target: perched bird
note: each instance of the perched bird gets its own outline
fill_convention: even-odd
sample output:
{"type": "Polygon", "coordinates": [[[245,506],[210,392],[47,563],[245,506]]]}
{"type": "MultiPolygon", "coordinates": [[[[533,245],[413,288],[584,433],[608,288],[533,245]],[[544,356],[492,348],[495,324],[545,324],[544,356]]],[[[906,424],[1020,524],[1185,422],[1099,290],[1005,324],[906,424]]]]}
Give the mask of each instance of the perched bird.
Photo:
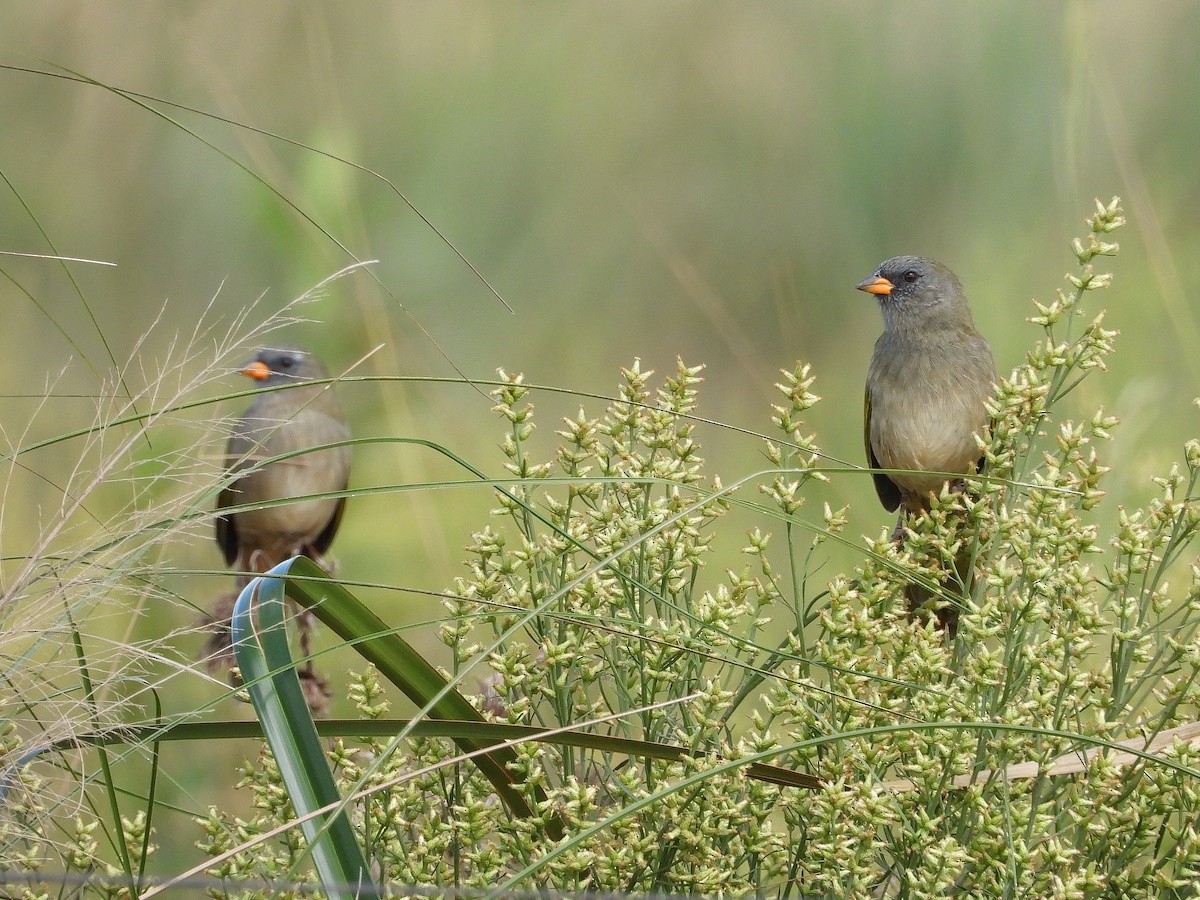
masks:
{"type": "Polygon", "coordinates": [[[897,471],[873,474],[876,491],[884,507],[891,512],[903,506],[895,537],[902,536],[904,514],[924,512],[948,480],[945,473],[966,475],[981,471],[983,461],[974,435],[984,433],[990,421],[985,405],[992,396],[997,373],[990,346],[977,330],[960,280],[944,265],[926,257],[900,256],[885,261],[856,288],[878,297],[885,327],[874,348],[866,383],[864,437],[870,467],[897,471]]]}
{"type": "Polygon", "coordinates": [[[979,471],[982,461],[974,435],[983,433],[990,419],[984,404],[991,398],[997,371],[988,342],[977,332],[965,294],[957,277],[945,265],[928,258],[901,256],[887,260],[856,288],[879,297],[885,330],[876,343],[866,382],[864,435],[870,467],[901,471],[873,475],[877,493],[886,510],[924,511],[948,479],[940,473],[970,474],[979,471]]]}
{"type": "MultiPolygon", "coordinates": [[[[239,421],[227,444],[227,467],[232,473],[247,472],[219,494],[215,536],[227,564],[244,574],[263,572],[289,557],[302,553],[327,568],[324,556],[338,530],[345,504],[344,498],[314,498],[228,513],[219,512],[230,508],[346,490],[348,484],[351,454],[349,446],[326,447],[350,437],[346,420],[334,392],[327,383],[266,392],[257,398],[239,421]]],[[[264,348],[240,372],[269,387],[306,382],[327,377],[322,365],[308,352],[295,347],[264,348]]],[[[242,575],[238,587],[244,586],[250,576],[242,575]]]]}

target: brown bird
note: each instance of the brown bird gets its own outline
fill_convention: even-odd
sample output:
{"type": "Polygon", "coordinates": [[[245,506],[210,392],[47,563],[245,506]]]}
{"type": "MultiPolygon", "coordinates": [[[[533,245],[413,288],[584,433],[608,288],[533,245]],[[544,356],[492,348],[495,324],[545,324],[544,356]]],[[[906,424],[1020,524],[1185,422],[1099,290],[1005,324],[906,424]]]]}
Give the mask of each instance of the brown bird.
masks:
{"type": "MultiPolygon", "coordinates": [[[[245,473],[219,494],[218,511],[238,506],[294,500],[290,502],[221,514],[216,518],[216,538],[227,564],[242,573],[261,573],[293,555],[304,554],[328,569],[325,557],[341,521],[346,499],[339,497],[300,498],[345,490],[348,484],[351,456],[350,446],[325,446],[350,438],[347,422],[332,388],[324,383],[265,393],[257,398],[238,423],[227,444],[227,470],[245,473]]],[[[327,378],[324,368],[309,352],[295,347],[264,348],[240,372],[270,387],[327,378]]],[[[250,575],[239,575],[239,588],[248,582],[250,575]]]]}
{"type": "MultiPolygon", "coordinates": [[[[887,260],[856,287],[879,298],[885,329],[876,343],[868,373],[865,397],[864,439],[871,468],[897,470],[889,473],[873,473],[874,486],[884,507],[891,512],[903,506],[894,539],[902,538],[904,513],[917,514],[928,509],[932,498],[948,483],[947,474],[971,474],[981,471],[983,462],[975,436],[984,434],[990,421],[985,403],[992,397],[997,374],[990,346],[976,329],[963,287],[952,271],[936,260],[904,255],[887,260]]],[[[919,592],[909,592],[910,604],[920,605],[919,592]]]]}

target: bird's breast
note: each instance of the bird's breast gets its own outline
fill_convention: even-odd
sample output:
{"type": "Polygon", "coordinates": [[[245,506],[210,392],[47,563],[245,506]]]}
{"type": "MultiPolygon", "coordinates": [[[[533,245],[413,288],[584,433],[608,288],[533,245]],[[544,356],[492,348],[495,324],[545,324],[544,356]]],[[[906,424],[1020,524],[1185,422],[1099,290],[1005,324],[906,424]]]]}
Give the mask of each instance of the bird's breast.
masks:
{"type": "MultiPolygon", "coordinates": [[[[973,435],[984,432],[988,419],[985,403],[991,395],[995,372],[990,351],[981,339],[958,347],[958,354],[940,353],[938,343],[885,343],[886,333],[876,348],[871,367],[871,405],[870,442],[880,466],[889,469],[961,473],[973,471],[980,454],[973,435]]],[[[915,491],[937,490],[941,478],[892,476],[904,488],[915,491]]]]}
{"type": "MultiPolygon", "coordinates": [[[[285,422],[246,417],[229,443],[229,456],[236,469],[250,469],[231,487],[238,505],[288,500],[344,490],[349,480],[350,447],[330,447],[325,445],[348,439],[350,432],[343,421],[314,410],[306,410],[285,422]]],[[[335,498],[316,498],[243,511],[237,514],[237,528],[243,534],[310,536],[320,532],[334,515],[339,501],[335,498]]]]}

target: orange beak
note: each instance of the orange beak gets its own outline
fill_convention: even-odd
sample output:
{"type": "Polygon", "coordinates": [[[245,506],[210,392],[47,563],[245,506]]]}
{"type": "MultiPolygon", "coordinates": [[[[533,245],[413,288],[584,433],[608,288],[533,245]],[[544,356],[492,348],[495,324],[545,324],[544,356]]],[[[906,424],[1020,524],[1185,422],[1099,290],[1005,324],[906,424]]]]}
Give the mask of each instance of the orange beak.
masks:
{"type": "Polygon", "coordinates": [[[876,295],[889,295],[894,290],[895,286],[890,280],[878,275],[874,275],[869,277],[856,285],[856,289],[876,295]]]}
{"type": "Polygon", "coordinates": [[[241,374],[260,381],[265,380],[270,377],[271,373],[270,368],[264,363],[257,360],[248,364],[239,370],[241,374]]]}

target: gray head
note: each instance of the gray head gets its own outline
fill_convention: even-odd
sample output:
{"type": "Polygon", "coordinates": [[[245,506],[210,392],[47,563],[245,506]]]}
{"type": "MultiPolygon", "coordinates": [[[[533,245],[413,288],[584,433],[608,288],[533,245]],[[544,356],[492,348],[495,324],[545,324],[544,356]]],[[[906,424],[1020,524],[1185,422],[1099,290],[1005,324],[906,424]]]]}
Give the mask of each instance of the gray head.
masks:
{"type": "Polygon", "coordinates": [[[240,373],[252,378],[266,386],[325,378],[327,374],[324,368],[311,353],[298,347],[285,345],[260,349],[253,360],[240,369],[240,373]]]}
{"type": "Polygon", "coordinates": [[[857,289],[876,295],[883,311],[886,327],[895,327],[906,321],[919,321],[931,324],[939,320],[971,322],[971,315],[962,284],[950,269],[936,260],[914,256],[899,256],[884,261],[873,274],[858,284],[857,289]]]}

